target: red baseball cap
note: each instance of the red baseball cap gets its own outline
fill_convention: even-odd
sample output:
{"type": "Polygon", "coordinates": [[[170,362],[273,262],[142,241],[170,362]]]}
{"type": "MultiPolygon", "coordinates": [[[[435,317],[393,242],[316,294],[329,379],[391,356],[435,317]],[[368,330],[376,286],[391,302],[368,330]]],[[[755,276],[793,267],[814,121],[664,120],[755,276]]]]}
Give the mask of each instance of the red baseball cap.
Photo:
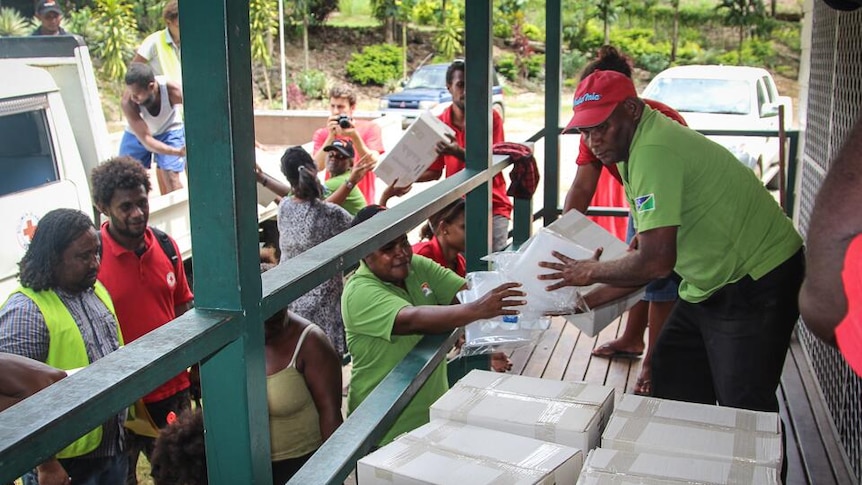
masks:
{"type": "Polygon", "coordinates": [[[598,70],[581,80],[576,89],[573,100],[573,116],[565,128],[564,133],[574,128],[586,128],[596,126],[602,123],[608,118],[619,103],[630,97],[638,97],[632,80],[620,72],[605,70],[598,70]]]}

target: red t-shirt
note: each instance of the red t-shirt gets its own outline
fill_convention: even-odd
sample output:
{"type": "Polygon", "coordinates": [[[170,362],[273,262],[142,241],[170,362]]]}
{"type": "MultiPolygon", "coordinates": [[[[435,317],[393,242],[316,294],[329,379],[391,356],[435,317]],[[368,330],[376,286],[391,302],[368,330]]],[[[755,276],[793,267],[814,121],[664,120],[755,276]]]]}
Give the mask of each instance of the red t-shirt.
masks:
{"type": "MultiPolygon", "coordinates": [[[[385,151],[382,141],[382,134],[379,125],[367,120],[354,120],[354,124],[356,132],[364,142],[368,149],[383,154],[385,151]]],[[[376,204],[375,191],[375,183],[376,177],[373,171],[369,171],[356,185],[365,198],[367,204],[376,204]]],[[[313,135],[313,154],[318,153],[327,139],[329,132],[328,127],[317,129],[313,135]]],[[[335,139],[351,140],[350,138],[342,136],[335,139]]],[[[325,179],[329,179],[330,175],[327,170],[325,174],[325,179]]],[[[358,150],[354,161],[358,161],[359,157],[358,150]]]]}
{"type": "MultiPolygon", "coordinates": [[[[175,307],[192,301],[193,295],[189,287],[182,263],[178,265],[178,272],[161,247],[149,227],[145,234],[146,251],[139,257],[132,251],[124,248],[112,238],[108,231],[106,221],[101,228],[102,258],[98,277],[111,295],[124,339],[127,344],[176,318],[175,307]]],[[[144,397],[144,402],[155,402],[171,396],[189,387],[188,372],[182,372],[144,397]]]]}
{"type": "Polygon", "coordinates": [[[413,253],[429,258],[445,268],[451,269],[461,277],[466,277],[466,261],[464,255],[459,253],[457,259],[457,268],[449,268],[448,264],[443,254],[442,250],[436,237],[434,237],[430,240],[426,241],[422,241],[413,245],[413,253]]]}
{"type": "MultiPolygon", "coordinates": [[[[512,210],[512,204],[507,195],[507,188],[503,173],[498,173],[492,180],[492,214],[510,218],[512,210]]],[[[454,156],[448,155],[441,155],[430,165],[429,170],[442,172],[445,167],[445,177],[451,176],[465,168],[465,162],[454,156]]],[[[459,130],[452,122],[452,105],[441,113],[438,118],[455,131],[456,141],[461,148],[466,148],[466,131],[459,130]]],[[[492,111],[493,118],[492,139],[492,145],[504,141],[503,120],[496,111],[492,111]]]]}
{"type": "Polygon", "coordinates": [[[862,376],[862,235],[857,235],[850,244],[845,256],[842,277],[848,310],[846,316],[835,329],[835,335],[838,346],[845,359],[851,367],[858,375],[862,376]]]}
{"type": "MultiPolygon", "coordinates": [[[[621,178],[617,166],[607,166],[603,165],[604,169],[601,173],[591,204],[593,206],[629,208],[626,200],[621,178]]],[[[627,220],[623,217],[597,216],[590,216],[590,219],[600,225],[620,239],[625,240],[627,229],[627,220]]],[[[643,99],[647,105],[685,126],[688,126],[683,118],[677,111],[663,103],[653,100],[643,99]]],[[[576,161],[578,166],[594,163],[601,163],[588,147],[584,138],[581,136],[579,151],[576,161]]]]}

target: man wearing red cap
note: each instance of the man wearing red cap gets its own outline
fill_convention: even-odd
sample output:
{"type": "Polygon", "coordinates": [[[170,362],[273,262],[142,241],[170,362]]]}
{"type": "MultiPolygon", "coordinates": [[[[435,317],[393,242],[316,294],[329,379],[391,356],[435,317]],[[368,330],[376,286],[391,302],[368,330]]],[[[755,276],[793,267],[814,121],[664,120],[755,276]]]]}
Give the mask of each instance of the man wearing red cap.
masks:
{"type": "Polygon", "coordinates": [[[657,397],[766,411],[778,411],[776,393],[790,337],[799,313],[796,299],[803,277],[802,241],[792,224],[756,176],[723,147],[651,109],[638,97],[631,79],[614,71],[597,71],[580,82],[575,95],[571,126],[578,128],[592,151],[605,166],[617,165],[638,230],[634,249],[618,260],[600,262],[601,248],[590,260],[575,260],[555,252],[556,261],[539,264],[554,271],[539,278],[556,281],[548,289],[601,283],[631,289],[676,271],[681,277],[680,296],[657,341],[652,362],[652,393],[657,397]]]}

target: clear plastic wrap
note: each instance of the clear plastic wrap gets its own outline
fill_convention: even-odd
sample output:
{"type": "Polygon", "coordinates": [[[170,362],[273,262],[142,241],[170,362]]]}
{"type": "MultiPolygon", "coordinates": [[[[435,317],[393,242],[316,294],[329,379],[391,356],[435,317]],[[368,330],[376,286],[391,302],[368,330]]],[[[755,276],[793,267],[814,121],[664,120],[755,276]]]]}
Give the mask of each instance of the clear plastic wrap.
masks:
{"type": "Polygon", "coordinates": [[[521,283],[521,288],[526,294],[527,304],[520,309],[522,318],[532,320],[549,314],[560,315],[589,311],[585,305],[579,287],[565,287],[550,291],[545,288],[554,282],[538,279],[538,275],[550,273],[552,271],[537,265],[542,261],[558,262],[551,252],[556,251],[575,259],[588,259],[593,256],[593,252],[547,228],[542,228],[516,252],[503,252],[493,253],[482,259],[491,261],[495,270],[500,272],[506,280],[521,283]]]}
{"type": "MultiPolygon", "coordinates": [[[[540,316],[528,319],[521,315],[503,315],[492,319],[474,321],[465,327],[465,342],[461,350],[462,355],[467,356],[503,351],[507,352],[522,346],[536,342],[543,332],[548,328],[550,321],[549,317],[540,316]]],[[[459,302],[466,303],[476,301],[493,289],[502,284],[511,280],[505,277],[502,273],[495,271],[480,271],[466,274],[467,289],[458,293],[459,302]]]]}

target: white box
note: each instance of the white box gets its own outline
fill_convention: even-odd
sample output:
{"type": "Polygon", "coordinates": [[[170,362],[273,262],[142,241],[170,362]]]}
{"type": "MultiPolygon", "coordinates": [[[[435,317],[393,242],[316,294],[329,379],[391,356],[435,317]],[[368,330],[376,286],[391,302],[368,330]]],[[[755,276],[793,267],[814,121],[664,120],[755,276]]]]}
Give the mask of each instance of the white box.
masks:
{"type": "Polygon", "coordinates": [[[576,485],[680,485],[686,483],[679,481],[644,477],[620,475],[591,470],[582,470],[576,485]]]}
{"type": "Polygon", "coordinates": [[[615,415],[649,418],[653,417],[681,421],[686,421],[703,425],[731,428],[748,431],[771,433],[781,433],[781,422],[779,414],[774,412],[763,412],[711,405],[685,402],[625,394],[616,406],[615,415]]]}
{"type": "MultiPolygon", "coordinates": [[[[605,261],[617,259],[625,255],[629,246],[576,210],[572,210],[567,213],[547,227],[592,252],[600,247],[604,249],[600,260],[605,261]]],[[[588,336],[593,337],[623,313],[643,298],[645,290],[641,289],[628,296],[591,309],[587,312],[570,315],[563,317],[569,322],[573,324],[588,336]]],[[[597,285],[579,288],[580,294],[586,294],[597,285]]],[[[556,259],[549,255],[548,260],[552,261],[556,259]]]]}
{"type": "Polygon", "coordinates": [[[780,469],[783,455],[781,435],[769,432],[755,432],[655,417],[643,418],[613,414],[602,436],[601,447],[623,451],[660,453],[677,456],[704,457],[728,461],[737,460],[780,469]]]}
{"type": "Polygon", "coordinates": [[[439,141],[449,142],[447,135],[454,135],[454,130],[428,111],[424,111],[408,128],[395,146],[387,152],[374,171],[377,176],[388,185],[392,185],[398,179],[397,187],[404,187],[414,182],[437,158],[436,146],[439,141]]]}
{"type": "Polygon", "coordinates": [[[585,462],[583,471],[595,471],[603,473],[663,480],[670,480],[677,483],[694,483],[706,485],[776,485],[780,484],[779,471],[773,468],[739,461],[731,461],[664,455],[653,453],[635,453],[599,448],[590,452],[585,462]]]}
{"type": "Polygon", "coordinates": [[[610,387],[578,382],[568,382],[473,370],[430,407],[430,419],[445,419],[498,430],[574,447],[586,451],[598,446],[602,430],[613,411],[614,389],[610,387]]]}
{"type": "Polygon", "coordinates": [[[572,484],[576,481],[583,462],[583,453],[578,449],[464,424],[437,420],[400,436],[391,443],[359,460],[357,467],[357,485],[400,484],[465,484],[478,485],[502,483],[511,484],[572,484]]]}

